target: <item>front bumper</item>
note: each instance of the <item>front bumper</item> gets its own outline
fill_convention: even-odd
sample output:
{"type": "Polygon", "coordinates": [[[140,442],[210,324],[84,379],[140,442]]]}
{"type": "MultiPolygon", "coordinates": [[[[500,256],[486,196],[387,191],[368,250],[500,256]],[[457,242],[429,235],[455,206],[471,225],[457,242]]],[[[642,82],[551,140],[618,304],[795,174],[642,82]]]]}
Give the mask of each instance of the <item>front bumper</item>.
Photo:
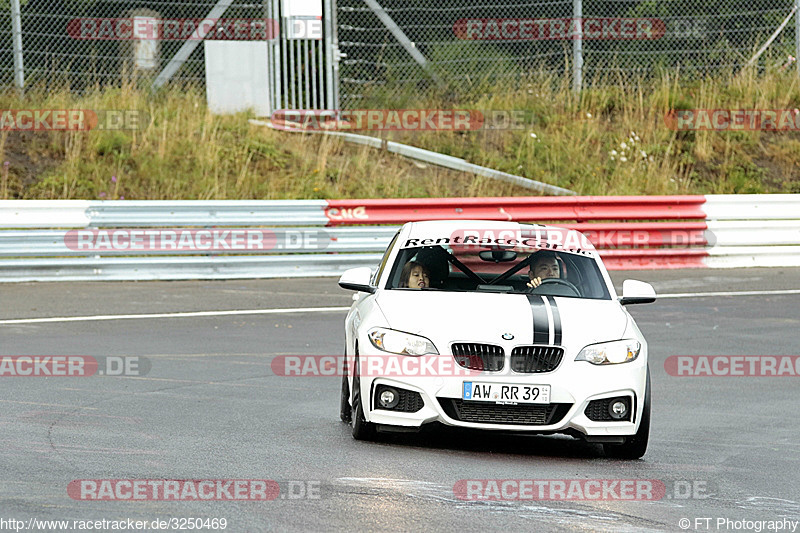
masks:
{"type": "Polygon", "coordinates": [[[597,366],[587,362],[565,360],[556,371],[537,374],[514,373],[509,370],[483,373],[479,376],[417,377],[360,377],[361,395],[364,400],[365,416],[368,421],[376,424],[412,428],[435,422],[451,426],[509,432],[546,433],[577,433],[589,437],[601,437],[628,436],[636,433],[642,414],[646,383],[647,355],[644,349],[637,360],[617,365],[597,366]],[[551,385],[550,404],[523,404],[519,406],[499,405],[493,402],[469,402],[469,415],[465,414],[464,404],[460,404],[463,381],[477,381],[502,384],[526,384],[551,385]],[[423,407],[415,412],[400,412],[378,408],[374,393],[379,385],[386,385],[419,393],[424,403],[423,407]],[[584,412],[590,401],[601,399],[628,396],[633,413],[628,421],[597,421],[589,419],[584,412]]]}

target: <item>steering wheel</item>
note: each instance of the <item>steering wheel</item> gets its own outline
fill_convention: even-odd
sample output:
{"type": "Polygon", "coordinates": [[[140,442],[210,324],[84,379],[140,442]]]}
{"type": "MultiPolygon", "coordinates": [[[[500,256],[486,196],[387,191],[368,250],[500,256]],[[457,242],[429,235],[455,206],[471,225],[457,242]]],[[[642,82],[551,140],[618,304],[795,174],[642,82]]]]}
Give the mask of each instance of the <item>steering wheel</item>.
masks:
{"type": "Polygon", "coordinates": [[[582,295],[578,288],[570,282],[562,279],[556,278],[547,278],[542,280],[541,284],[533,289],[533,291],[547,284],[556,284],[565,286],[570,289],[574,292],[576,296],[581,297],[582,295]]]}

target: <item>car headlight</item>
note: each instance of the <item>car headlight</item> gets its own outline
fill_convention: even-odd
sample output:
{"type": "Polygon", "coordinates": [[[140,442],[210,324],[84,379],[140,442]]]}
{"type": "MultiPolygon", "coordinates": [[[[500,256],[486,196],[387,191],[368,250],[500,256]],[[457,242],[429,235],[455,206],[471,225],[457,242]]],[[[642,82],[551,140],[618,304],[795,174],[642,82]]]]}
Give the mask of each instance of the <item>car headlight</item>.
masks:
{"type": "Polygon", "coordinates": [[[577,361],[587,361],[596,365],[613,364],[626,363],[635,360],[638,356],[641,350],[641,343],[633,339],[626,339],[624,340],[595,344],[584,347],[575,359],[577,361]]]}
{"type": "Polygon", "coordinates": [[[386,352],[403,355],[418,356],[431,354],[438,355],[438,351],[430,340],[424,337],[384,328],[374,328],[368,332],[368,336],[372,345],[381,350],[386,352]]]}

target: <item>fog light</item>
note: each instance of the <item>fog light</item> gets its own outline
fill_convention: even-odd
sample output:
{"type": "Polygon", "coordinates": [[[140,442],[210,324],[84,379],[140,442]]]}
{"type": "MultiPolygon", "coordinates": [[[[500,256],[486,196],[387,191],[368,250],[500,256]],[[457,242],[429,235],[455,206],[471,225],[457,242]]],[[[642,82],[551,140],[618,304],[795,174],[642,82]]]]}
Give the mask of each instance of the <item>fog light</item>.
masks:
{"type": "Polygon", "coordinates": [[[620,400],[615,400],[610,404],[609,409],[609,413],[611,417],[618,420],[626,417],[628,412],[628,406],[626,401],[620,400]]]}
{"type": "Polygon", "coordinates": [[[399,395],[395,389],[390,388],[386,388],[380,393],[379,398],[380,405],[384,408],[389,409],[396,407],[399,402],[399,395]]]}

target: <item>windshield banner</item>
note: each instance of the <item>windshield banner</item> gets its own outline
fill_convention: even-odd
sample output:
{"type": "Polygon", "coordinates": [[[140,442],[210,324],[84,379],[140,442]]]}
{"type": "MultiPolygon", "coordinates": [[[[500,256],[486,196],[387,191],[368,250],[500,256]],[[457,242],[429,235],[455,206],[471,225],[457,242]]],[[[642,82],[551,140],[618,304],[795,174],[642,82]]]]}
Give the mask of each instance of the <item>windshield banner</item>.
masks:
{"type": "Polygon", "coordinates": [[[402,243],[401,248],[411,248],[436,245],[453,247],[457,247],[461,250],[470,249],[489,249],[512,250],[524,252],[532,252],[540,250],[549,250],[594,257],[594,248],[585,236],[578,232],[562,228],[543,227],[539,228],[503,229],[485,229],[477,228],[456,230],[448,236],[409,237],[402,243]]]}

